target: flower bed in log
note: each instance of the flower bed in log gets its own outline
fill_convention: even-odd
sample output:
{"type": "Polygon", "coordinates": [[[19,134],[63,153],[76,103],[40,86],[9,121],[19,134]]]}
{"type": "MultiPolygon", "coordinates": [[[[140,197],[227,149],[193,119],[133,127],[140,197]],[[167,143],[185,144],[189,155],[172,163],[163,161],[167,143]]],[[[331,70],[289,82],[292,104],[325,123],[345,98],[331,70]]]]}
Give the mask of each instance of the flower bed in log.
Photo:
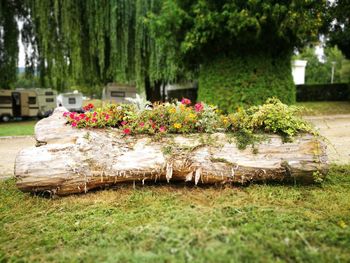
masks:
{"type": "Polygon", "coordinates": [[[28,192],[47,192],[58,195],[64,195],[76,193],[85,193],[92,189],[108,187],[120,183],[132,183],[150,181],[182,181],[195,184],[244,184],[251,182],[284,181],[294,182],[298,181],[308,183],[321,179],[327,174],[328,166],[325,146],[309,124],[297,116],[297,108],[285,105],[276,99],[269,99],[264,105],[252,107],[246,110],[238,108],[236,113],[224,114],[214,106],[198,103],[194,105],[186,98],[179,102],[148,105],[138,100],[137,105],[129,104],[117,105],[111,104],[95,109],[92,104],[87,106],[84,113],[67,112],[64,108],[57,108],[51,116],[38,122],[35,128],[35,135],[38,146],[22,150],[16,157],[15,172],[19,189],[28,192]]]}
{"type": "Polygon", "coordinates": [[[292,140],[294,136],[304,133],[316,134],[310,124],[301,119],[298,115],[300,109],[294,106],[287,106],[275,98],[268,99],[264,105],[258,106],[254,106],[246,110],[238,107],[237,112],[229,114],[224,114],[215,105],[208,105],[202,102],[192,105],[189,99],[184,98],[179,102],[158,104],[158,103],[151,105],[144,101],[140,101],[136,104],[109,104],[101,108],[94,109],[94,105],[90,104],[84,107],[84,113],[66,112],[62,115],[67,118],[67,122],[73,127],[80,128],[103,128],[112,127],[120,129],[126,135],[131,135],[143,134],[154,135],[158,137],[170,134],[211,133],[218,132],[231,133],[235,137],[239,147],[244,149],[248,144],[252,144],[262,138],[261,134],[267,133],[280,135],[286,141],[292,140]]]}

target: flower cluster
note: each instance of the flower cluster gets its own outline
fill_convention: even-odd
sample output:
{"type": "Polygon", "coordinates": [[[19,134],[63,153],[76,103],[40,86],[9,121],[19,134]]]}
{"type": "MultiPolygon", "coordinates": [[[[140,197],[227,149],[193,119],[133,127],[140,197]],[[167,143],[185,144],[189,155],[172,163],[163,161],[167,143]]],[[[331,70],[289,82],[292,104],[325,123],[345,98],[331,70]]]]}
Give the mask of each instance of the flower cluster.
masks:
{"type": "Polygon", "coordinates": [[[153,134],[180,133],[198,133],[203,132],[210,133],[218,131],[227,132],[237,132],[242,131],[252,133],[259,131],[277,133],[287,136],[293,136],[300,132],[312,132],[311,126],[306,123],[295,114],[295,109],[286,105],[275,99],[268,99],[264,105],[252,107],[246,110],[240,108],[237,112],[228,115],[222,114],[216,106],[210,105],[200,102],[193,105],[189,99],[184,98],[179,102],[173,103],[153,104],[152,108],[138,109],[134,104],[110,104],[96,110],[92,104],[87,105],[84,109],[85,113],[67,112],[63,114],[69,124],[73,127],[81,128],[88,127],[95,128],[114,127],[120,129],[125,135],[140,134],[153,134]]]}

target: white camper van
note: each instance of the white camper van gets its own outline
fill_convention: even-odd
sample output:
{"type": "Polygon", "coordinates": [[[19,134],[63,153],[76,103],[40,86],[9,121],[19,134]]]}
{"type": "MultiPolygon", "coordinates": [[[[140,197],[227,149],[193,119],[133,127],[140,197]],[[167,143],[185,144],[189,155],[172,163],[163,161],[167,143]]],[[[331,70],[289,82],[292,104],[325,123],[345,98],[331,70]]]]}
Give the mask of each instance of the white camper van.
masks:
{"type": "Polygon", "coordinates": [[[137,90],[135,86],[124,84],[109,83],[103,90],[102,97],[103,102],[106,103],[121,103],[126,104],[131,102],[125,99],[128,98],[136,98],[137,90]]]}
{"type": "Polygon", "coordinates": [[[82,111],[83,97],[82,93],[77,92],[79,91],[73,91],[75,92],[63,93],[58,95],[57,98],[57,106],[62,106],[66,108],[67,110],[71,111],[75,111],[77,112],[82,111]]]}

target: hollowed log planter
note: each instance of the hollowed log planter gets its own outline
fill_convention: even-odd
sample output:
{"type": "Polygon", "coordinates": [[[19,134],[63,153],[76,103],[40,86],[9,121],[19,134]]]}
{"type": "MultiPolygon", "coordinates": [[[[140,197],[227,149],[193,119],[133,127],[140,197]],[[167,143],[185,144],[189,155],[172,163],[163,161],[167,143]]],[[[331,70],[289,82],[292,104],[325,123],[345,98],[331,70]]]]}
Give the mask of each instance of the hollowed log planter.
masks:
{"type": "Polygon", "coordinates": [[[229,183],[244,184],[248,182],[277,181],[297,181],[307,183],[313,182],[315,178],[324,176],[327,172],[328,166],[325,145],[320,139],[308,134],[295,138],[294,142],[284,143],[278,135],[266,135],[267,139],[256,145],[254,152],[250,146],[243,150],[239,150],[232,135],[220,133],[212,134],[171,135],[156,140],[154,136],[123,136],[117,129],[79,129],[70,127],[63,116],[64,108],[57,108],[52,116],[38,122],[35,128],[35,135],[38,146],[25,149],[18,153],[15,163],[15,173],[18,188],[26,192],[49,192],[59,195],[66,195],[76,193],[85,193],[92,189],[128,182],[163,181],[184,181],[196,184],[218,184],[229,183]]]}

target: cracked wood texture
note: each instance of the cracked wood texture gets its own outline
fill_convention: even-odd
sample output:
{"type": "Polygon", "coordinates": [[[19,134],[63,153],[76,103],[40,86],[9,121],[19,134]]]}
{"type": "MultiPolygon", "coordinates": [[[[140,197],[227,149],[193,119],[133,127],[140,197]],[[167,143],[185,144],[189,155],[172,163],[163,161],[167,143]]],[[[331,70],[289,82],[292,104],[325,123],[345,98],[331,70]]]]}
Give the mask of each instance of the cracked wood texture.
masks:
{"type": "Polygon", "coordinates": [[[248,147],[244,150],[238,150],[232,135],[222,133],[210,134],[168,135],[159,139],[148,135],[130,136],[124,136],[116,129],[79,129],[70,127],[62,115],[67,110],[61,107],[56,109],[53,115],[38,122],[35,128],[35,137],[38,145],[23,150],[17,154],[15,165],[15,173],[18,188],[26,192],[47,192],[58,195],[65,195],[77,193],[85,193],[91,189],[102,188],[120,183],[128,183],[151,181],[184,181],[196,184],[216,184],[233,183],[244,184],[250,182],[285,181],[310,183],[314,181],[315,174],[322,177],[326,175],[328,167],[325,145],[320,139],[308,134],[296,138],[293,142],[283,143],[280,137],[276,135],[266,135],[267,139],[256,145],[257,152],[248,147]]]}

